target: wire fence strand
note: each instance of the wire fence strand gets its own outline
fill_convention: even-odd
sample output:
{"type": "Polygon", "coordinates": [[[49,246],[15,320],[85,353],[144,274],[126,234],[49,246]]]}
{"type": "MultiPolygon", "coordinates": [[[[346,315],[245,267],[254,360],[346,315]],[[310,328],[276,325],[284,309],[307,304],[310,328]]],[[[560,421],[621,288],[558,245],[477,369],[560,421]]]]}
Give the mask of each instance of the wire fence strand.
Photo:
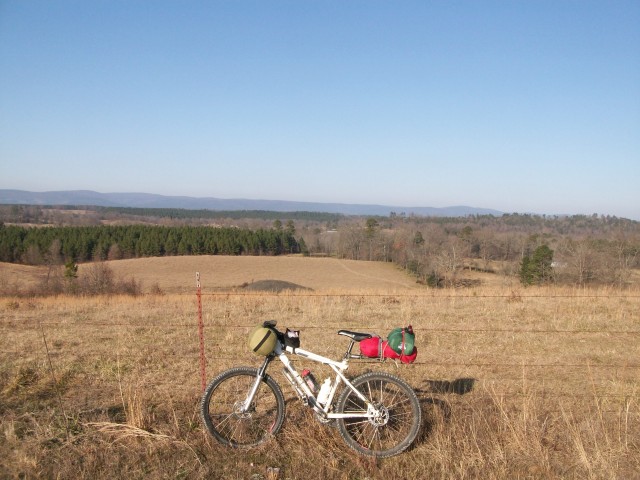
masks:
{"type": "MultiPolygon", "coordinates": [[[[420,326],[420,331],[430,333],[504,333],[527,334],[595,334],[618,335],[640,335],[640,330],[581,329],[574,330],[570,329],[537,329],[515,328],[453,328],[427,327],[420,326]]],[[[191,329],[198,323],[169,323],[165,324],[153,323],[107,322],[49,322],[41,322],[42,327],[55,327],[70,328],[97,327],[101,328],[106,327],[147,328],[153,329],[172,328],[187,328],[191,329]]],[[[342,324],[338,325],[326,325],[320,326],[305,326],[300,328],[307,330],[322,330],[357,329],[364,330],[360,327],[342,324]]],[[[0,324],[0,328],[7,329],[40,329],[39,322],[34,322],[11,325],[0,324]]],[[[223,328],[253,328],[256,324],[237,324],[210,322],[204,326],[223,328]]],[[[376,326],[372,324],[367,330],[374,330],[376,326]]],[[[288,325],[294,328],[295,325],[288,325]]]]}
{"type": "MultiPolygon", "coordinates": [[[[462,361],[455,359],[430,358],[424,355],[412,365],[400,365],[391,361],[362,360],[361,364],[396,365],[404,369],[413,369],[413,377],[419,379],[427,388],[415,388],[425,398],[441,396],[457,398],[470,394],[475,399],[524,398],[535,397],[543,400],[578,399],[601,401],[635,401],[640,398],[640,384],[627,378],[619,385],[620,393],[609,391],[603,388],[612,376],[609,372],[599,379],[597,388],[593,384],[579,391],[545,390],[544,383],[537,389],[526,390],[525,382],[533,380],[519,376],[513,379],[510,373],[515,369],[527,369],[544,371],[566,371],[569,376],[581,370],[589,371],[593,370],[614,371],[616,379],[633,375],[640,366],[637,358],[621,362],[596,362],[580,361],[548,362],[525,359],[518,361],[462,361]],[[485,386],[460,393],[446,384],[453,382],[426,379],[433,367],[444,369],[497,369],[476,382],[485,386]],[[429,382],[439,384],[441,388],[429,388],[429,382]],[[494,387],[495,391],[485,390],[494,387]]],[[[3,319],[0,329],[6,331],[41,330],[43,336],[67,330],[100,329],[102,336],[120,336],[123,329],[139,330],[185,330],[197,334],[198,322],[179,322],[75,321],[49,321],[39,322],[32,320],[20,323],[3,319]]],[[[178,346],[167,351],[160,343],[142,347],[136,345],[137,351],[122,351],[123,345],[119,345],[119,350],[99,351],[99,344],[91,351],[80,353],[55,347],[48,350],[48,357],[59,365],[76,362],[88,358],[109,362],[124,360],[128,363],[153,361],[158,358],[187,359],[197,366],[199,353],[196,341],[190,347],[178,346]]],[[[640,299],[640,295],[625,294],[599,295],[527,295],[515,293],[505,295],[421,294],[390,293],[338,294],[296,293],[272,294],[272,298],[368,298],[393,299],[404,298],[437,300],[442,299],[469,300],[487,298],[518,302],[536,299],[604,299],[619,298],[631,300],[640,299]]],[[[635,342],[640,329],[619,329],[515,328],[488,325],[483,327],[420,327],[420,331],[430,335],[445,334],[468,335],[498,335],[502,334],[554,336],[558,335],[629,336],[631,342],[635,342]]],[[[131,385],[174,389],[185,388],[199,390],[193,373],[194,381],[183,376],[167,380],[149,379],[142,377],[127,379],[131,385]]],[[[226,343],[210,342],[205,347],[215,352],[215,362],[242,364],[249,358],[255,362],[255,358],[225,353],[226,343]]],[[[2,366],[37,357],[38,352],[6,349],[2,352],[2,366]]],[[[266,293],[232,292],[201,292],[202,296],[213,298],[246,297],[264,298],[266,293]]],[[[205,326],[220,329],[249,329],[255,326],[235,321],[230,323],[214,319],[205,322],[205,326]]],[[[348,321],[341,324],[336,323],[300,327],[307,331],[336,331],[340,329],[362,329],[358,326],[350,327],[348,321]]],[[[115,384],[121,381],[98,373],[77,371],[73,375],[115,384]]],[[[372,320],[368,329],[375,330],[377,323],[372,320]]],[[[292,362],[299,361],[292,355],[292,362]]],[[[630,304],[629,309],[637,308],[630,304]]]]}

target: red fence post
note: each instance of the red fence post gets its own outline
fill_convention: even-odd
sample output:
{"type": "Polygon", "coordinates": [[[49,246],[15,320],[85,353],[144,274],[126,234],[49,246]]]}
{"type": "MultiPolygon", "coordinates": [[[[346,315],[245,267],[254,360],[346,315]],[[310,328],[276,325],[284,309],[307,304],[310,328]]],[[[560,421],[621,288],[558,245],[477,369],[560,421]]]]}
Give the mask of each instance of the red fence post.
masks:
{"type": "Polygon", "coordinates": [[[204,336],[204,325],[202,315],[202,304],[201,291],[200,276],[199,272],[196,272],[197,301],[198,305],[198,327],[199,331],[200,353],[200,362],[201,384],[203,393],[206,387],[206,378],[205,367],[206,363],[205,359],[204,336]]]}

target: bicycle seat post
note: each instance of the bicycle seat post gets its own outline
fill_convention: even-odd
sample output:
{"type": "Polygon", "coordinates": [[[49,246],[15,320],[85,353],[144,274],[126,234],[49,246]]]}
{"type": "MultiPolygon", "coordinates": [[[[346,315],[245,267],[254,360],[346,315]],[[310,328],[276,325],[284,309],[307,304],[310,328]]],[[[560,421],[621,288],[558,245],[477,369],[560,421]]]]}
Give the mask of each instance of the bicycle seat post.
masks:
{"type": "Polygon", "coordinates": [[[355,339],[351,339],[347,350],[344,356],[344,360],[345,359],[351,358],[351,355],[352,349],[355,343],[355,339]]]}

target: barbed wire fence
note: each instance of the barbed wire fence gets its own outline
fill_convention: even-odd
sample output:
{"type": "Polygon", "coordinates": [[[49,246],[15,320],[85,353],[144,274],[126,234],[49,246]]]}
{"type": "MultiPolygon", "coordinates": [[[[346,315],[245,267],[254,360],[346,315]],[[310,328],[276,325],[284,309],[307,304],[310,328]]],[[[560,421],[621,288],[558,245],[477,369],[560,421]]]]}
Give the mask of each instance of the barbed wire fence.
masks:
{"type": "MultiPolygon", "coordinates": [[[[99,351],[98,346],[89,352],[51,352],[47,340],[47,331],[70,329],[78,331],[87,329],[86,338],[94,337],[90,330],[111,333],[109,329],[129,329],[134,332],[141,328],[162,333],[166,330],[180,330],[198,337],[200,343],[194,344],[189,334],[191,344],[180,351],[158,351],[158,357],[179,358],[191,358],[200,367],[193,370],[199,372],[200,388],[204,389],[206,380],[205,367],[207,361],[205,350],[214,351],[216,361],[223,363],[236,361],[239,365],[243,358],[224,350],[225,343],[215,342],[205,343],[204,328],[211,326],[220,329],[240,330],[251,328],[255,325],[238,322],[218,322],[208,325],[203,321],[202,298],[265,297],[265,293],[229,292],[202,293],[198,274],[197,279],[197,322],[184,322],[156,323],[112,321],[89,321],[78,323],[33,319],[20,325],[21,330],[34,330],[35,334],[41,336],[53,384],[57,389],[58,381],[54,372],[56,361],[91,358],[107,361],[124,358],[134,361],[149,357],[148,351],[136,353],[115,352],[111,350],[99,351]]],[[[519,398],[530,396],[531,392],[498,389],[521,377],[508,375],[513,370],[563,371],[575,374],[597,370],[613,372],[616,378],[619,372],[632,372],[630,378],[640,378],[640,358],[630,358],[624,362],[598,362],[462,361],[423,357],[407,367],[419,371],[418,375],[426,379],[424,383],[439,382],[427,378],[434,366],[444,370],[455,368],[500,369],[501,375],[495,373],[487,379],[499,386],[497,390],[473,393],[477,396],[519,398]]],[[[543,337],[580,335],[594,336],[601,335],[621,337],[635,344],[640,336],[640,329],[587,329],[476,327],[421,327],[421,331],[431,334],[492,335],[510,334],[515,335],[539,335],[543,337]]],[[[412,294],[342,293],[335,294],[295,293],[294,297],[347,298],[447,298],[464,299],[503,298],[508,301],[513,300],[568,298],[593,299],[623,298],[631,300],[640,299],[640,295],[629,294],[601,295],[594,294],[566,295],[510,294],[500,295],[462,295],[457,292],[449,295],[412,294]]],[[[628,402],[640,399],[640,382],[634,381],[630,390],[618,393],[594,389],[582,392],[570,391],[547,391],[535,393],[551,399],[572,398],[585,398],[598,400],[618,399],[628,402]]],[[[417,387],[421,394],[431,396],[449,393],[462,393],[449,388],[452,382],[442,381],[441,388],[432,389],[417,387]]],[[[183,387],[186,382],[194,385],[183,377],[169,380],[153,380],[153,386],[183,387]]],[[[345,328],[345,325],[324,324],[304,326],[304,330],[323,331],[345,328]]],[[[24,359],[30,356],[29,352],[8,349],[3,353],[16,359],[24,359]]],[[[91,379],[91,374],[84,372],[76,374],[91,379]]],[[[2,323],[0,327],[5,330],[12,328],[2,323]]],[[[378,361],[373,360],[368,363],[379,365],[378,361]]],[[[386,364],[395,365],[391,360],[386,364]]]]}

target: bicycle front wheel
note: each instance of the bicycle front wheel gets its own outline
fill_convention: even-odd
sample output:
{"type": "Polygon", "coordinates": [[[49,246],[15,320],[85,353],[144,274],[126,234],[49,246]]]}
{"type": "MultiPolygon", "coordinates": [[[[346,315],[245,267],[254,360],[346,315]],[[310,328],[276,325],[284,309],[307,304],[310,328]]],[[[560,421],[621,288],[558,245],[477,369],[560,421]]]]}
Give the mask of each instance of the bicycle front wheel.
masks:
{"type": "Polygon", "coordinates": [[[252,447],[261,444],[277,433],[283,424],[285,412],[285,403],[283,394],[277,383],[268,374],[263,378],[253,400],[248,409],[243,409],[245,400],[256,380],[258,373],[257,368],[243,367],[237,367],[221,373],[207,387],[201,401],[201,415],[207,429],[214,438],[223,444],[233,447],[252,447]]]}
{"type": "MultiPolygon", "coordinates": [[[[417,436],[421,422],[421,410],[418,398],[413,390],[406,382],[391,374],[371,372],[355,378],[351,383],[375,408],[378,413],[367,418],[342,418],[337,420],[338,428],[342,437],[350,447],[361,454],[378,457],[389,457],[400,453],[410,446],[417,436]]],[[[368,412],[367,404],[347,386],[339,397],[336,407],[338,413],[351,413],[360,414],[368,412]]]]}

